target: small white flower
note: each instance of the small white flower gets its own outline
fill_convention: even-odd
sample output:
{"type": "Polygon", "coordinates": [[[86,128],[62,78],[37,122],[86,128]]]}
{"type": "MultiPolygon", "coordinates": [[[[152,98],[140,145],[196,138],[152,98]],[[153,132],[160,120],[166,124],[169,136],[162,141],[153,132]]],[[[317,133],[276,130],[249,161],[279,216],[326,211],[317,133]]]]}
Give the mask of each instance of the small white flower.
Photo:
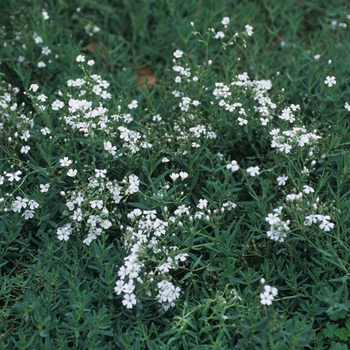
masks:
{"type": "Polygon", "coordinates": [[[232,171],[233,172],[237,171],[239,169],[239,165],[238,165],[236,160],[232,160],[234,161],[230,161],[232,162],[226,166],[227,168],[228,169],[232,171]]]}
{"type": "Polygon", "coordinates": [[[216,39],[223,39],[225,36],[224,32],[220,31],[218,31],[214,37],[216,39]]]}
{"type": "Polygon", "coordinates": [[[197,206],[199,209],[203,209],[207,207],[208,203],[209,202],[205,199],[199,199],[199,204],[198,202],[197,206]]]}
{"type": "Polygon", "coordinates": [[[277,177],[277,180],[278,186],[283,186],[285,185],[287,180],[288,180],[288,175],[287,177],[284,173],[282,176],[277,177]]]}
{"type": "Polygon", "coordinates": [[[39,101],[44,102],[46,101],[48,97],[46,95],[42,94],[41,94],[37,97],[39,101]]]}
{"type": "Polygon", "coordinates": [[[348,110],[350,113],[350,105],[347,101],[344,106],[344,108],[348,110]]]}
{"type": "Polygon", "coordinates": [[[40,192],[44,193],[48,191],[50,187],[50,184],[40,184],[40,192]]]}
{"type": "Polygon", "coordinates": [[[125,294],[124,296],[124,300],[122,302],[125,307],[126,305],[126,308],[130,309],[135,305],[137,301],[136,302],[136,298],[134,294],[125,294]]]}
{"type": "Polygon", "coordinates": [[[274,298],[272,294],[265,292],[264,293],[260,293],[261,304],[264,305],[271,305],[274,298]]]}
{"type": "Polygon", "coordinates": [[[227,26],[230,22],[230,18],[228,17],[224,17],[221,22],[226,28],[227,26]]]}
{"type": "Polygon", "coordinates": [[[314,193],[315,191],[313,188],[307,185],[304,185],[303,188],[303,192],[307,194],[310,193],[314,193]]]}
{"type": "Polygon", "coordinates": [[[250,36],[254,35],[253,34],[253,27],[249,25],[246,25],[245,27],[247,35],[250,36]]]}
{"type": "Polygon", "coordinates": [[[27,154],[29,152],[30,148],[30,146],[25,145],[27,146],[22,146],[20,150],[21,153],[27,154]]]}
{"type": "Polygon", "coordinates": [[[134,109],[138,107],[138,102],[137,100],[133,100],[129,105],[128,103],[128,108],[130,109],[134,109]]]}
{"type": "Polygon", "coordinates": [[[60,161],[59,161],[61,166],[66,167],[71,165],[72,164],[72,160],[68,160],[70,159],[67,157],[62,158],[64,159],[60,159],[60,161]]]}
{"type": "Polygon", "coordinates": [[[325,84],[329,87],[331,87],[336,84],[336,78],[333,76],[329,77],[331,76],[327,76],[324,82],[324,84],[325,84]]]}
{"type": "Polygon", "coordinates": [[[15,181],[19,181],[21,178],[18,176],[23,173],[19,170],[17,172],[13,173],[7,173],[4,175],[8,177],[8,181],[13,182],[15,179],[15,181]]]}
{"type": "Polygon", "coordinates": [[[64,102],[63,102],[59,100],[54,100],[56,101],[52,102],[51,106],[53,110],[58,110],[64,107],[64,102]]]}
{"type": "Polygon", "coordinates": [[[173,174],[170,174],[170,178],[174,181],[179,178],[179,174],[175,173],[171,173],[173,174]]]}
{"type": "Polygon", "coordinates": [[[94,60],[90,60],[86,63],[90,66],[92,66],[96,63],[95,62],[94,60]]]}
{"type": "Polygon", "coordinates": [[[67,173],[67,176],[71,177],[75,177],[77,174],[77,169],[69,169],[67,173]]]}
{"type": "Polygon", "coordinates": [[[181,58],[183,54],[184,53],[180,50],[176,50],[173,54],[175,58],[181,58]]]}
{"type": "Polygon", "coordinates": [[[78,55],[76,59],[77,62],[84,62],[85,60],[85,56],[81,55],[78,55]]]}
{"type": "Polygon", "coordinates": [[[46,65],[43,61],[39,61],[37,65],[39,67],[37,68],[42,68],[46,67],[46,65]]]}
{"type": "Polygon", "coordinates": [[[249,175],[253,177],[260,174],[260,168],[257,166],[253,167],[250,167],[245,170],[249,173],[249,175]]]}
{"type": "Polygon", "coordinates": [[[183,180],[188,177],[188,173],[186,172],[180,172],[179,174],[182,180],[183,180]]]}
{"type": "Polygon", "coordinates": [[[29,88],[29,92],[30,91],[36,92],[39,88],[39,85],[37,84],[31,84],[29,88]]]}

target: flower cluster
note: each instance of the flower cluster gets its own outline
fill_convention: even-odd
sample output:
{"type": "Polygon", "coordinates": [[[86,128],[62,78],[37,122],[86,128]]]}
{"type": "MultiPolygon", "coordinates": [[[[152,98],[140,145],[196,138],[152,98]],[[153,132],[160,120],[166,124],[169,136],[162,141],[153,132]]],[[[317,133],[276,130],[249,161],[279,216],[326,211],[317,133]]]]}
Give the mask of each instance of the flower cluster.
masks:
{"type": "Polygon", "coordinates": [[[154,296],[164,312],[175,305],[175,300],[180,296],[180,288],[171,282],[172,278],[170,272],[178,268],[180,262],[184,262],[187,258],[188,254],[179,251],[179,248],[175,246],[167,246],[166,242],[170,230],[174,230],[170,226],[168,221],[159,219],[156,210],[145,210],[135,209],[127,215],[133,226],[125,227],[125,238],[124,245],[129,253],[124,259],[124,265],[120,267],[118,272],[119,278],[116,282],[115,291],[117,295],[123,294],[123,303],[127,308],[131,308],[139,302],[142,302],[135,296],[146,287],[146,292],[149,297],[154,296]],[[149,269],[153,265],[151,272],[149,269]]]}
{"type": "MultiPolygon", "coordinates": [[[[88,188],[82,184],[80,190],[77,185],[75,190],[69,193],[62,193],[67,199],[65,206],[69,209],[65,212],[71,221],[57,229],[57,236],[59,240],[68,240],[73,231],[80,232],[82,228],[87,231],[88,235],[83,242],[88,245],[106,230],[113,226],[110,217],[115,210],[115,205],[119,203],[123,197],[135,193],[139,190],[139,178],[135,175],[130,175],[119,184],[116,180],[111,181],[107,178],[105,169],[95,169],[95,175],[89,178],[88,188]]],[[[68,162],[68,158],[64,160],[66,165],[68,162]]]]}
{"type": "Polygon", "coordinates": [[[294,127],[290,130],[281,131],[279,128],[271,130],[270,135],[272,136],[271,147],[276,148],[279,152],[283,152],[286,154],[290,153],[293,147],[299,147],[301,148],[307,145],[310,145],[309,152],[310,157],[313,153],[315,141],[319,140],[322,136],[317,135],[315,130],[312,132],[307,132],[305,126],[302,127],[294,127]]]}
{"type": "Polygon", "coordinates": [[[267,231],[267,236],[271,239],[279,242],[283,242],[287,236],[287,232],[290,230],[289,226],[290,222],[289,220],[285,221],[281,220],[280,217],[281,214],[283,209],[283,205],[279,207],[274,209],[273,213],[269,213],[267,217],[265,219],[270,225],[270,229],[271,230],[267,231]]]}
{"type": "Polygon", "coordinates": [[[260,282],[264,285],[264,290],[261,294],[260,292],[260,301],[262,305],[266,305],[268,306],[272,304],[272,302],[277,295],[278,293],[278,291],[276,287],[272,287],[269,285],[265,285],[265,279],[262,278],[260,282]]]}

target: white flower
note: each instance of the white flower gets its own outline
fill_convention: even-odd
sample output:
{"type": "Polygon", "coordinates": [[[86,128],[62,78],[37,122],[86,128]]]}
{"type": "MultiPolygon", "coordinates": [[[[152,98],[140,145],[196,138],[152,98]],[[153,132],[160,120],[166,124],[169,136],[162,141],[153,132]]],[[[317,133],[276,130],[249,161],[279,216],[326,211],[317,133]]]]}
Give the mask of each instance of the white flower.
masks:
{"type": "Polygon", "coordinates": [[[224,32],[220,31],[218,31],[214,37],[216,39],[223,39],[225,36],[224,32]]]}
{"type": "Polygon", "coordinates": [[[306,193],[306,194],[315,192],[315,190],[311,187],[307,185],[304,185],[303,188],[303,192],[306,193]]]}
{"type": "Polygon", "coordinates": [[[208,203],[209,202],[205,199],[199,199],[199,204],[198,202],[197,206],[199,209],[203,209],[207,207],[208,203]]]}
{"type": "Polygon", "coordinates": [[[77,62],[84,62],[85,60],[85,56],[81,55],[78,55],[76,59],[77,62]]]}
{"type": "Polygon", "coordinates": [[[25,219],[26,220],[34,217],[34,210],[26,210],[22,215],[25,219]]]}
{"type": "Polygon", "coordinates": [[[23,173],[19,170],[17,172],[13,173],[7,173],[4,175],[8,177],[8,181],[12,182],[15,181],[13,180],[18,181],[22,179],[18,176],[23,173]]]}
{"type": "Polygon", "coordinates": [[[97,207],[98,209],[102,209],[103,207],[103,201],[101,200],[92,200],[91,202],[90,200],[90,205],[92,208],[96,208],[97,207]]]}
{"type": "Polygon", "coordinates": [[[253,27],[249,25],[246,25],[245,27],[247,35],[250,36],[254,35],[253,34],[253,27]]]}
{"type": "Polygon", "coordinates": [[[225,211],[225,208],[229,211],[236,207],[237,205],[234,203],[230,201],[229,201],[225,203],[223,203],[223,208],[225,211]]]}
{"type": "Polygon", "coordinates": [[[22,208],[26,208],[29,200],[27,198],[23,198],[19,196],[17,196],[15,201],[13,202],[12,206],[12,210],[15,212],[20,212],[22,208]]]}
{"type": "Polygon", "coordinates": [[[67,176],[71,177],[75,177],[77,174],[77,169],[69,169],[67,172],[67,176]]]}
{"type": "Polygon", "coordinates": [[[278,213],[272,214],[273,213],[269,213],[267,217],[265,219],[270,225],[274,225],[278,224],[281,220],[280,221],[279,215],[278,213]]]}
{"type": "Polygon", "coordinates": [[[186,172],[180,172],[179,174],[182,180],[183,180],[188,177],[188,173],[186,172]]]}
{"type": "Polygon", "coordinates": [[[264,305],[271,305],[274,298],[272,294],[265,292],[264,293],[260,293],[261,304],[264,305]]]}
{"type": "Polygon", "coordinates": [[[138,107],[138,102],[137,100],[133,100],[129,105],[128,103],[128,108],[130,109],[134,109],[138,107]]]}
{"type": "Polygon", "coordinates": [[[41,129],[40,130],[43,135],[47,135],[51,133],[50,129],[47,127],[45,127],[41,129]]]}
{"type": "Polygon", "coordinates": [[[332,223],[326,220],[323,220],[321,224],[319,225],[319,229],[320,228],[325,231],[327,232],[334,227],[334,223],[332,223]]]}
{"type": "Polygon", "coordinates": [[[48,20],[49,18],[49,16],[47,12],[46,11],[42,11],[43,18],[44,20],[48,20]]]}
{"type": "Polygon", "coordinates": [[[225,27],[230,23],[230,21],[229,17],[224,17],[221,22],[225,27]]]}
{"type": "Polygon", "coordinates": [[[30,91],[36,92],[39,88],[39,85],[35,84],[31,84],[29,88],[29,92],[30,91]]]}
{"type": "Polygon", "coordinates": [[[53,110],[58,110],[64,107],[64,102],[63,102],[59,100],[54,100],[56,101],[52,102],[51,106],[53,110]]]}
{"type": "Polygon", "coordinates": [[[329,87],[331,87],[336,84],[336,78],[333,76],[329,77],[331,76],[327,76],[324,82],[324,84],[325,84],[329,87]]]}
{"type": "Polygon", "coordinates": [[[176,173],[172,173],[171,175],[170,173],[170,178],[174,181],[179,178],[180,175],[176,173]]]}
{"type": "Polygon", "coordinates": [[[234,161],[230,161],[232,162],[226,166],[227,168],[228,169],[232,171],[233,172],[237,171],[239,168],[239,164],[238,166],[237,161],[233,160],[234,161]]]}
{"type": "Polygon", "coordinates": [[[43,47],[42,50],[42,54],[47,56],[48,55],[51,53],[51,49],[47,46],[45,47],[43,47]]]}
{"type": "Polygon", "coordinates": [[[67,157],[62,158],[64,159],[60,159],[60,161],[59,161],[61,166],[66,167],[70,166],[72,164],[72,160],[68,160],[70,159],[67,157]]]}
{"type": "Polygon", "coordinates": [[[125,307],[126,305],[126,308],[130,309],[135,305],[137,301],[136,302],[136,298],[134,294],[125,294],[124,296],[124,300],[122,302],[125,307]]]}
{"type": "Polygon", "coordinates": [[[96,178],[100,178],[99,177],[103,178],[107,177],[104,175],[108,172],[107,171],[106,169],[98,170],[100,169],[95,169],[96,174],[96,178]]]}
{"type": "Polygon", "coordinates": [[[277,180],[278,186],[283,186],[285,185],[287,180],[288,180],[288,175],[287,177],[284,173],[282,176],[277,177],[277,180]]]}
{"type": "Polygon", "coordinates": [[[87,63],[89,66],[93,66],[95,63],[95,61],[91,59],[91,61],[90,59],[87,63]]]}
{"type": "Polygon", "coordinates": [[[116,285],[114,289],[115,293],[118,295],[120,295],[122,293],[124,286],[124,281],[122,280],[118,280],[116,283],[116,285]]]}
{"type": "Polygon", "coordinates": [[[67,225],[57,229],[57,235],[59,240],[63,240],[67,241],[68,240],[71,233],[71,226],[72,225],[68,224],[67,225]]]}
{"type": "Polygon", "coordinates": [[[344,108],[348,110],[350,113],[350,105],[347,101],[344,106],[344,108]]]}
{"type": "Polygon", "coordinates": [[[180,50],[176,50],[173,54],[175,58],[181,58],[183,54],[184,53],[180,50]]]}
{"type": "Polygon", "coordinates": [[[43,61],[39,61],[37,65],[39,67],[37,68],[42,68],[46,67],[46,65],[43,61]]]}
{"type": "Polygon", "coordinates": [[[30,148],[30,146],[25,145],[27,146],[22,146],[20,150],[21,153],[27,154],[29,152],[30,148]]]}
{"type": "Polygon", "coordinates": [[[249,173],[249,175],[253,177],[260,174],[260,168],[257,166],[253,167],[250,167],[245,170],[249,173]]]}
{"type": "Polygon", "coordinates": [[[123,292],[128,294],[132,294],[133,290],[134,292],[135,286],[132,279],[131,278],[127,284],[124,284],[123,288],[123,292]]]}

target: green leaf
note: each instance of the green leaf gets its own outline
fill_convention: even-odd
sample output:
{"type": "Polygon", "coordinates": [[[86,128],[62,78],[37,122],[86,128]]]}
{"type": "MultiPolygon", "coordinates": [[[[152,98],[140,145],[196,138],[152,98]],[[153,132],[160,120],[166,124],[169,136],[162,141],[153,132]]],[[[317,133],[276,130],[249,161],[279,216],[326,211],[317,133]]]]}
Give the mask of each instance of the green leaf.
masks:
{"type": "Polygon", "coordinates": [[[331,338],[333,338],[335,334],[334,333],[337,327],[335,326],[337,325],[331,324],[327,324],[325,329],[323,329],[323,333],[326,337],[331,338]]]}

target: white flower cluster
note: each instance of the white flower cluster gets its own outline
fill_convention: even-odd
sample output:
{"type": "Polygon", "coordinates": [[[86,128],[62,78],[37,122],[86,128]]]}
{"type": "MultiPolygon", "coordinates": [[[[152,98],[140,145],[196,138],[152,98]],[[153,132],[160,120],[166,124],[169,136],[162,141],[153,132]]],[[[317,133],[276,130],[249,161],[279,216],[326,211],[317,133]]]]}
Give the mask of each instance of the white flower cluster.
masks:
{"type": "Polygon", "coordinates": [[[146,284],[148,289],[148,296],[154,295],[164,312],[175,305],[175,300],[180,296],[180,288],[174,285],[171,281],[171,276],[167,273],[177,268],[180,262],[184,262],[187,258],[188,254],[179,252],[176,246],[169,247],[163,242],[166,237],[169,223],[158,218],[156,210],[145,210],[135,209],[127,215],[133,226],[126,226],[126,235],[124,244],[130,254],[124,258],[124,265],[120,267],[118,272],[119,278],[116,282],[115,291],[117,295],[124,294],[123,305],[130,309],[137,304],[137,291],[136,287],[146,284]],[[152,271],[146,271],[146,260],[159,261],[152,271]],[[157,281],[156,286],[154,281],[157,281]]]}
{"type": "Polygon", "coordinates": [[[305,126],[301,127],[295,127],[291,130],[281,131],[279,128],[271,130],[270,135],[272,136],[271,147],[276,148],[279,152],[283,152],[287,154],[290,153],[293,147],[303,147],[307,145],[310,145],[309,153],[310,157],[313,153],[314,145],[315,141],[319,140],[321,137],[316,134],[316,130],[313,132],[307,132],[305,126]]]}
{"type": "Polygon", "coordinates": [[[281,220],[279,216],[281,215],[283,209],[283,205],[279,207],[274,209],[273,212],[275,213],[269,213],[267,217],[265,219],[270,225],[270,229],[271,230],[267,231],[267,236],[271,239],[279,242],[283,242],[287,236],[287,232],[290,230],[289,226],[290,222],[289,220],[285,221],[281,220]]]}
{"type": "MultiPolygon", "coordinates": [[[[264,290],[261,294],[260,292],[260,301],[262,305],[266,305],[268,306],[272,304],[272,302],[277,295],[278,293],[278,291],[276,287],[272,287],[269,285],[264,285],[264,290]]],[[[260,282],[263,284],[265,283],[265,279],[262,278],[260,282]]]]}
{"type": "MultiPolygon", "coordinates": [[[[124,191],[124,196],[137,192],[139,189],[139,180],[136,175],[132,175],[122,181],[124,187],[120,186],[117,181],[109,181],[106,177],[106,169],[95,169],[95,176],[89,178],[88,190],[83,184],[81,190],[74,191],[67,197],[66,206],[69,211],[69,217],[71,222],[57,229],[57,235],[58,239],[67,241],[70,235],[75,231],[79,231],[84,227],[87,229],[88,235],[83,241],[86,245],[90,245],[92,241],[102,234],[103,230],[109,229],[112,225],[110,218],[110,212],[107,207],[117,205],[123,197],[122,191],[124,191]],[[98,191],[92,191],[90,190],[98,187],[98,191]]],[[[67,158],[61,163],[65,165],[69,163],[67,158]]]]}
{"type": "Polygon", "coordinates": [[[326,232],[330,231],[334,226],[334,223],[330,222],[329,220],[331,219],[329,215],[311,214],[312,215],[307,215],[305,218],[304,225],[306,226],[310,226],[314,223],[320,223],[318,227],[326,232]]]}
{"type": "Polygon", "coordinates": [[[266,125],[272,118],[273,111],[275,110],[276,106],[266,94],[267,90],[271,89],[272,85],[270,80],[251,81],[247,73],[245,72],[236,76],[236,80],[232,82],[230,86],[226,85],[221,82],[216,83],[213,92],[213,94],[218,101],[219,99],[218,105],[227,111],[232,113],[238,111],[238,113],[234,113],[237,118],[238,123],[242,126],[248,124],[248,117],[245,109],[241,102],[234,101],[236,100],[231,101],[232,97],[232,90],[234,87],[245,88],[239,91],[248,91],[253,94],[253,99],[259,104],[253,107],[255,111],[260,114],[260,121],[262,125],[266,125]]]}
{"type": "Polygon", "coordinates": [[[23,210],[21,209],[26,209],[22,214],[22,215],[26,220],[34,217],[35,213],[35,209],[39,208],[39,203],[38,203],[34,200],[26,198],[27,197],[22,198],[21,196],[17,196],[13,203],[12,204],[12,210],[19,213],[23,210]]]}

